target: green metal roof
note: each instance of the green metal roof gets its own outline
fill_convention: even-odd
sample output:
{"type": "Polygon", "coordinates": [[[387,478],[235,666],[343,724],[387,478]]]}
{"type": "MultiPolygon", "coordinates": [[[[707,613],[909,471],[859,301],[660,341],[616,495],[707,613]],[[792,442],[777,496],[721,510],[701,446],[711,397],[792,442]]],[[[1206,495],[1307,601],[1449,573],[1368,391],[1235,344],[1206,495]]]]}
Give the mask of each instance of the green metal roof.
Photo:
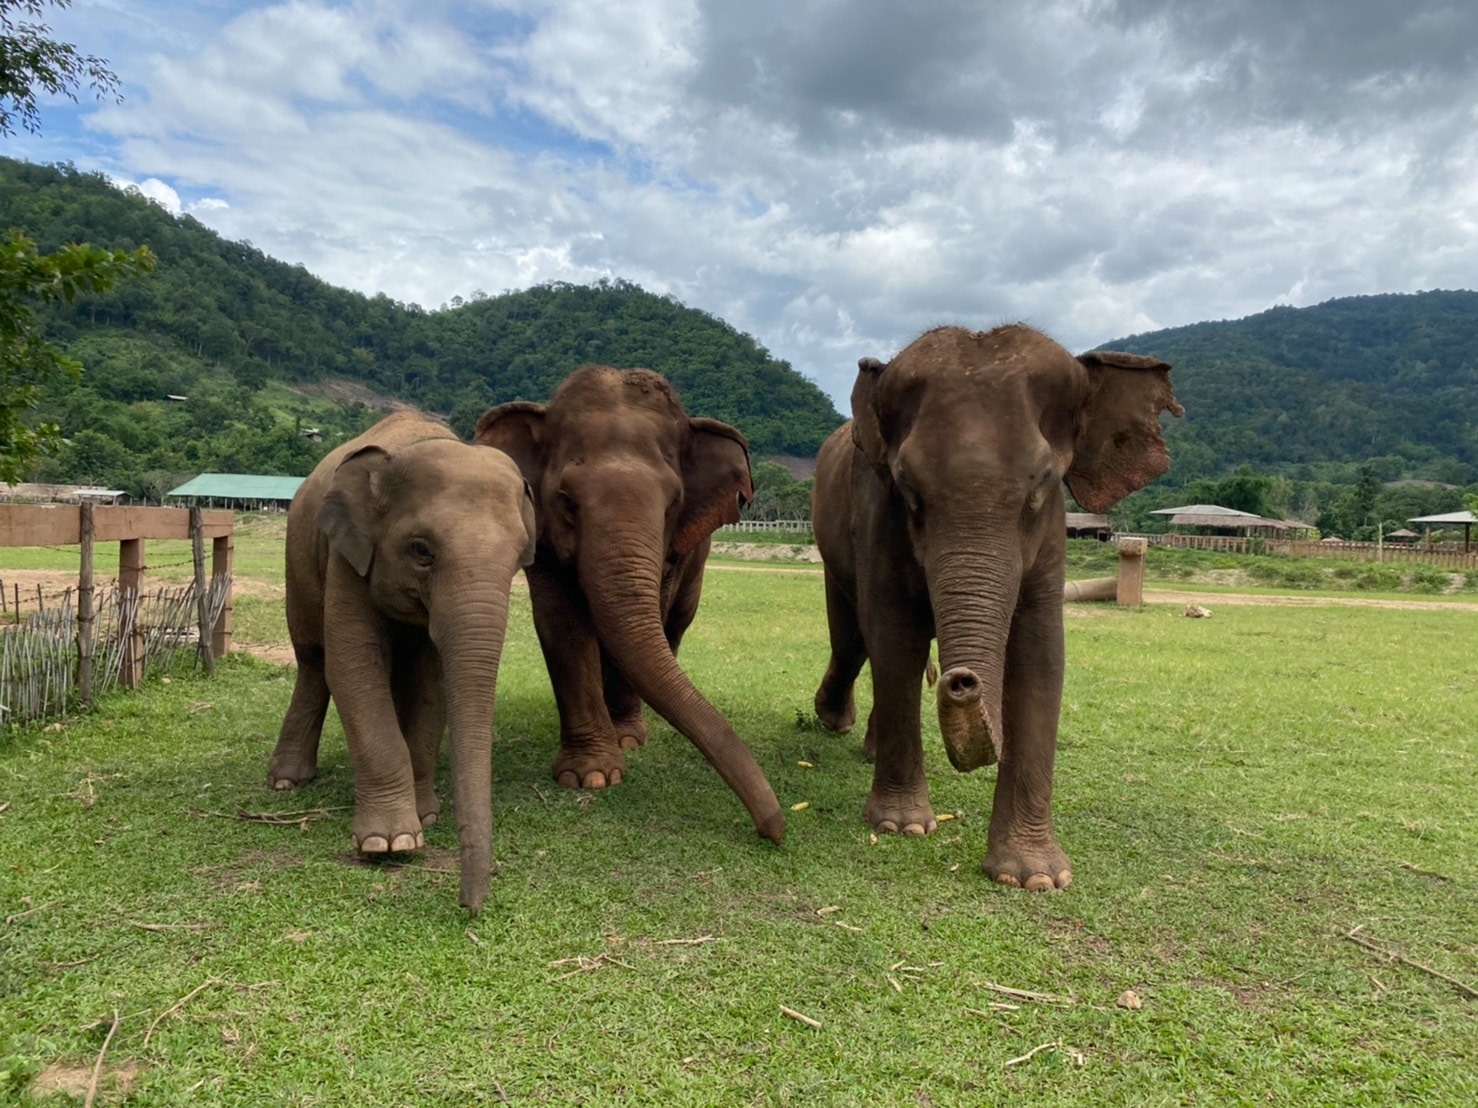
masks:
{"type": "Polygon", "coordinates": [[[165,494],[169,497],[290,501],[306,478],[262,475],[204,473],[165,494]]]}

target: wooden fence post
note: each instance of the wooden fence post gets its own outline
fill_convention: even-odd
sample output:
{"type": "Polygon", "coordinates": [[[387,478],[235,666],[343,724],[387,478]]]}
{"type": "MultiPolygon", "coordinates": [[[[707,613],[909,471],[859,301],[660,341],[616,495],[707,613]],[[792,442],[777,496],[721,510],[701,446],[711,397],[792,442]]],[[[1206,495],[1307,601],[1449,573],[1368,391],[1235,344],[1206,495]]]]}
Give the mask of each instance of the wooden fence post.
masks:
{"type": "Polygon", "coordinates": [[[201,511],[200,507],[190,507],[189,512],[189,527],[191,538],[197,613],[198,639],[198,649],[207,676],[214,675],[214,660],[211,636],[212,629],[208,623],[209,603],[204,565],[204,547],[201,511]]]}
{"type": "MultiPolygon", "coordinates": [[[[225,597],[213,628],[211,646],[214,657],[223,657],[231,651],[233,631],[232,600],[232,590],[227,588],[225,597]]],[[[229,577],[233,573],[234,531],[213,539],[212,548],[212,578],[229,577]]]]}
{"type": "Polygon", "coordinates": [[[1141,606],[1143,601],[1143,585],[1144,565],[1147,542],[1144,538],[1124,538],[1119,543],[1119,566],[1117,580],[1116,601],[1119,606],[1141,606]]]}
{"type": "Polygon", "coordinates": [[[133,615],[124,644],[120,679],[125,686],[136,689],[141,685],[144,671],[145,637],[140,621],[142,614],[142,587],[145,568],[145,540],[140,538],[121,540],[119,546],[119,586],[125,608],[132,608],[133,615]]]}
{"type": "Polygon", "coordinates": [[[94,545],[94,521],[92,503],[85,502],[80,505],[79,527],[81,552],[80,559],[77,618],[77,641],[78,649],[77,688],[80,701],[85,706],[91,706],[93,691],[93,649],[94,545]]]}

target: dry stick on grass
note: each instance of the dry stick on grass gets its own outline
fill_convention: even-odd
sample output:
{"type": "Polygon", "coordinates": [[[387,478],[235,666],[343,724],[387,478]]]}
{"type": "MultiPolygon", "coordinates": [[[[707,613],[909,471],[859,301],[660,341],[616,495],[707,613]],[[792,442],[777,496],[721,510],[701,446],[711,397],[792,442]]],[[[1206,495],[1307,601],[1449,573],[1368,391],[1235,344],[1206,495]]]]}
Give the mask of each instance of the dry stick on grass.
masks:
{"type": "Polygon", "coordinates": [[[818,1030],[822,1028],[821,1022],[803,1014],[783,1004],[778,1006],[782,1014],[807,1026],[818,1030]]]}
{"type": "Polygon", "coordinates": [[[203,931],[211,929],[217,924],[205,923],[181,924],[157,923],[144,923],[131,920],[127,922],[132,926],[145,932],[158,933],[174,931],[203,931]]]}
{"type": "Polygon", "coordinates": [[[33,907],[21,912],[6,917],[5,922],[7,926],[17,921],[23,919],[35,913],[40,912],[55,905],[58,901],[52,901],[44,904],[33,907]]]}
{"type": "Polygon", "coordinates": [[[1478,999],[1478,990],[1444,973],[1385,948],[1358,935],[1363,928],[1362,924],[1349,932],[1345,938],[1394,962],[1406,965],[1446,982],[1471,999],[1478,999]]]}
{"type": "Polygon", "coordinates": [[[712,935],[702,935],[698,937],[688,939],[678,938],[652,941],[651,945],[664,946],[674,946],[697,945],[721,941],[712,935]]]}
{"type": "Polygon", "coordinates": [[[609,963],[630,970],[634,968],[607,953],[603,953],[593,958],[579,956],[557,960],[547,963],[547,968],[554,968],[564,965],[577,964],[578,968],[558,976],[552,980],[559,981],[583,973],[592,972],[609,963]]]}
{"type": "Polygon", "coordinates": [[[115,1008],[111,1025],[95,1063],[92,1073],[83,1108],[90,1108],[94,1104],[106,1053],[114,1035],[119,1027],[120,1019],[118,1012],[115,1008]]]}
{"type": "Polygon", "coordinates": [[[1005,1002],[987,1002],[986,1007],[993,1011],[983,1011],[975,1008],[965,1007],[964,1011],[970,1014],[989,1019],[995,1018],[994,1012],[1001,1011],[1019,1011],[1022,1006],[1005,1002]]]}
{"type": "Polygon", "coordinates": [[[146,1049],[153,1033],[159,1024],[165,1017],[178,1010],[192,998],[207,988],[222,983],[220,979],[213,976],[208,978],[198,986],[156,1017],[149,1027],[143,1041],[143,1049],[146,1049]]]}
{"type": "Polygon", "coordinates": [[[1041,1052],[1049,1050],[1059,1050],[1068,1055],[1076,1064],[1081,1065],[1086,1064],[1086,1058],[1081,1052],[1072,1048],[1065,1046],[1061,1040],[1057,1040],[1041,1044],[1022,1055],[1008,1060],[1004,1064],[1003,1068],[1008,1068],[1012,1066],[1026,1062],[1041,1052]]]}
{"type": "Polygon", "coordinates": [[[986,982],[981,987],[1007,996],[1030,1001],[1067,1006],[1073,1005],[1076,1001],[1071,997],[1067,997],[1012,988],[994,983],[986,982]]]}
{"type": "MultiPolygon", "coordinates": [[[[1409,862],[1403,861],[1398,863],[1399,867],[1419,875],[1436,879],[1442,881],[1447,881],[1451,879],[1447,876],[1421,867],[1409,862]]],[[[4,811],[3,807],[0,807],[0,811],[4,811]]]]}

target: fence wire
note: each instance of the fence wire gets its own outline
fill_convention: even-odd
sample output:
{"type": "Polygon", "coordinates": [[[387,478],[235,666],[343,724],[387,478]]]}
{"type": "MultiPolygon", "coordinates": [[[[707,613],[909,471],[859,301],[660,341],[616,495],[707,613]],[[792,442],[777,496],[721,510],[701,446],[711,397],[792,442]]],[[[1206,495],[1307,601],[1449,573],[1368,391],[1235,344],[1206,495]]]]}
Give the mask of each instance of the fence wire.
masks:
{"type": "MultiPolygon", "coordinates": [[[[129,638],[138,633],[145,672],[172,672],[200,665],[202,650],[194,583],[142,593],[125,593],[116,586],[96,589],[90,634],[93,664],[93,696],[101,695],[119,684],[129,638]]],[[[75,589],[69,588],[43,610],[34,612],[0,631],[0,721],[7,725],[64,715],[75,699],[79,641],[75,589]]],[[[213,628],[231,592],[231,575],[211,576],[206,591],[206,625],[213,628]]]]}

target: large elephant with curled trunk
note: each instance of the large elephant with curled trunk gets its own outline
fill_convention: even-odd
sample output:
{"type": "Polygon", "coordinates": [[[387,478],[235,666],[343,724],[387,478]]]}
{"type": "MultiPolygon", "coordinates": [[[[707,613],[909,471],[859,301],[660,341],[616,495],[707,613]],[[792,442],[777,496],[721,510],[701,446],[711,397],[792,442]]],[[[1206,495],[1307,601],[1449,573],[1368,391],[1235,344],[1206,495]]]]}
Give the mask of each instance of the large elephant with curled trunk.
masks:
{"type": "Polygon", "coordinates": [[[301,487],[289,508],[286,543],[286,613],[298,666],[295,688],[267,772],[274,789],[293,788],[315,777],[321,729],[331,695],[342,722],[354,772],[355,806],[351,834],[357,851],[374,856],[424,846],[422,828],[436,822],[440,809],[433,782],[444,730],[450,730],[460,855],[460,901],[475,915],[487,896],[491,872],[491,753],[496,679],[505,635],[512,576],[533,557],[536,518],[530,489],[508,456],[463,443],[447,427],[406,411],[389,417],[327,455],[301,487]]]}
{"type": "Polygon", "coordinates": [[[695,687],[676,661],[679,642],[695,616],[712,532],[723,523],[738,521],[740,503],[753,497],[747,442],[737,430],[716,420],[687,417],[670,383],[651,370],[586,365],[567,376],[547,405],[518,401],[492,408],[480,419],[474,441],[510,453],[535,491],[540,536],[535,560],[527,569],[536,628],[551,678],[561,722],[561,743],[553,774],[565,787],[602,788],[617,784],[627,771],[624,751],[646,742],[643,700],[694,743],[743,802],[761,835],[779,843],[784,820],[771,785],[731,725],[695,687]]]}
{"type": "Polygon", "coordinates": [[[1070,862],[1055,838],[1050,805],[1064,666],[1062,609],[1065,556],[1064,480],[1081,506],[1097,513],[1164,473],[1170,464],[1158,424],[1163,410],[1181,416],[1164,363],[1144,356],[1097,352],[1076,357],[1029,326],[1012,325],[981,333],[949,326],[927,331],[888,363],[863,358],[852,395],[853,419],[831,436],[820,452],[813,496],[813,525],[823,561],[832,658],[814,700],[819,719],[826,728],[845,733],[855,722],[853,687],[864,661],[870,661],[874,696],[864,747],[875,762],[874,781],[862,814],[879,831],[927,834],[938,826],[929,802],[920,732],[920,698],[931,642],[937,636],[941,671],[935,694],[942,734],[951,763],[964,772],[999,761],[984,871],[1001,884],[1039,890],[1065,887],[1071,880],[1070,862]]]}

